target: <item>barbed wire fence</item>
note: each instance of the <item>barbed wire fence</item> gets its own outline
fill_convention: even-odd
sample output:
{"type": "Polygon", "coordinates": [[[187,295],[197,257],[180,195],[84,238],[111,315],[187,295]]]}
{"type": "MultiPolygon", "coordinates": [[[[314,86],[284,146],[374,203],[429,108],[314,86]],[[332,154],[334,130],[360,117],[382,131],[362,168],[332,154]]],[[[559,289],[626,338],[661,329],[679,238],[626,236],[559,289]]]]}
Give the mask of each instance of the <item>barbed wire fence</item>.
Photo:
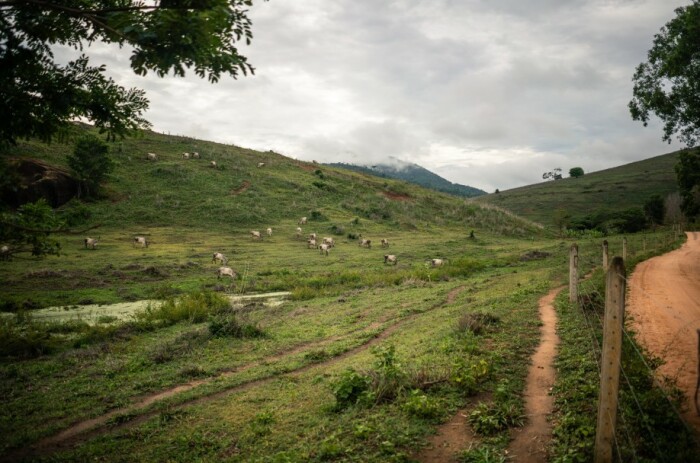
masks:
{"type": "MultiPolygon", "coordinates": [[[[620,461],[668,461],[667,451],[659,440],[649,417],[649,400],[639,379],[639,371],[643,370],[643,375],[651,380],[655,394],[660,395],[670,414],[685,431],[684,435],[693,442],[696,448],[700,448],[700,443],[681,413],[679,391],[657,372],[657,367],[661,362],[657,359],[650,359],[638,345],[633,332],[624,322],[622,315],[612,323],[619,327],[619,341],[612,347],[604,345],[607,341],[603,336],[606,322],[600,308],[605,300],[605,312],[609,311],[610,299],[619,306],[621,315],[624,309],[626,288],[631,285],[624,268],[624,263],[628,258],[633,262],[646,258],[662,250],[671,249],[681,233],[680,228],[674,228],[661,233],[634,235],[612,243],[599,241],[599,248],[589,242],[583,255],[579,254],[579,247],[573,244],[570,251],[570,302],[580,311],[590,342],[590,351],[601,374],[595,456],[595,462],[620,461]],[[579,280],[579,265],[583,262],[591,268],[598,267],[595,263],[604,264],[603,269],[612,269],[613,275],[606,275],[606,288],[602,289],[600,284],[587,279],[579,280]],[[610,281],[617,281],[621,287],[621,297],[611,297],[609,290],[610,281]],[[609,255],[612,247],[626,258],[618,257],[610,260],[609,255]],[[616,353],[611,357],[606,357],[606,349],[616,353]],[[611,423],[610,430],[605,430],[604,422],[611,423]],[[608,367],[618,372],[612,375],[608,367]],[[615,395],[613,402],[609,401],[611,395],[615,395]],[[618,403],[618,394],[623,404],[618,403]],[[601,431],[608,435],[600,436],[601,431]]],[[[691,332],[699,320],[684,320],[684,332],[691,332]]],[[[642,287],[634,287],[635,291],[645,293],[642,287]]],[[[700,339],[698,365],[700,370],[700,339]]],[[[664,310],[657,306],[656,311],[664,310]]]]}

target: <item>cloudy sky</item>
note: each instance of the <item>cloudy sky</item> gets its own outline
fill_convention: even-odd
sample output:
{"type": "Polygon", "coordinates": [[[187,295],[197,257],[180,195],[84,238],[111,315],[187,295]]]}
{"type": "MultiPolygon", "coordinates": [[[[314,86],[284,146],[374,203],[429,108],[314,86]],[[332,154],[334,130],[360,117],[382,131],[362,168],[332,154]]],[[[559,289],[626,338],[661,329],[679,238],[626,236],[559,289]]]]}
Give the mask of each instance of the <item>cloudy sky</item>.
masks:
{"type": "Polygon", "coordinates": [[[590,172],[666,153],[681,146],[662,142],[659,122],[646,127],[631,120],[627,107],[632,94],[631,78],[636,66],[644,60],[655,34],[687,0],[272,0],[257,2],[250,12],[254,37],[252,45],[240,47],[256,70],[255,76],[209,83],[192,75],[184,78],[133,75],[128,66],[128,53],[100,50],[91,52],[108,63],[110,73],[121,85],[144,87],[151,102],[147,116],[155,130],[277,152],[299,159],[327,162],[377,163],[392,157],[422,165],[452,181],[492,191],[539,182],[544,171],[579,166],[590,172]]]}

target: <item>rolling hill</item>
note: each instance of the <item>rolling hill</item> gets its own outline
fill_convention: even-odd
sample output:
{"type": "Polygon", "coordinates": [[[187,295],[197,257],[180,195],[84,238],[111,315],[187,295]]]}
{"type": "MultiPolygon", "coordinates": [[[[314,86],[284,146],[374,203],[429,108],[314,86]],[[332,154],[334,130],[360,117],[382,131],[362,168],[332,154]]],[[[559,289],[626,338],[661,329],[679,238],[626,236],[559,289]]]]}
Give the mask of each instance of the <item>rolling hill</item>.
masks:
{"type": "Polygon", "coordinates": [[[478,203],[487,203],[499,206],[521,216],[550,227],[554,227],[555,211],[562,211],[573,220],[580,220],[593,214],[610,217],[632,208],[640,208],[653,195],[666,196],[677,191],[676,178],[674,167],[678,160],[678,152],[673,152],[609,169],[590,173],[578,178],[568,178],[540,183],[486,195],[474,200],[478,203]]]}

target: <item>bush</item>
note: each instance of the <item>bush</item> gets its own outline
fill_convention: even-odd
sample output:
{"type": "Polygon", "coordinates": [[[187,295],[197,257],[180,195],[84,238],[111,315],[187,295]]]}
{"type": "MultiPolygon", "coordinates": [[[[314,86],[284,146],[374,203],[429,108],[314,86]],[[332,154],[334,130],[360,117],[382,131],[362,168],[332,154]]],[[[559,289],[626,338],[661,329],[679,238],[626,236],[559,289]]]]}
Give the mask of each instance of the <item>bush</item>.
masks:
{"type": "Polygon", "coordinates": [[[248,338],[264,337],[264,333],[260,328],[255,325],[247,323],[240,323],[233,313],[223,313],[221,314],[211,316],[209,320],[209,331],[212,336],[221,337],[248,338]]]}
{"type": "Polygon", "coordinates": [[[484,435],[492,435],[498,432],[505,430],[510,427],[518,426],[522,426],[524,422],[524,418],[518,406],[514,403],[510,402],[495,404],[488,404],[483,402],[478,404],[468,417],[469,422],[477,433],[484,435]]]}
{"type": "Polygon", "coordinates": [[[201,323],[208,319],[210,314],[224,311],[230,309],[230,302],[226,297],[213,292],[195,292],[186,294],[178,299],[172,298],[167,299],[157,306],[150,305],[144,310],[133,314],[136,320],[142,322],[160,322],[168,325],[184,321],[191,323],[201,323]]]}
{"type": "Polygon", "coordinates": [[[94,135],[88,134],[78,139],[73,153],[67,157],[68,164],[79,181],[79,187],[78,196],[94,197],[99,193],[100,185],[114,168],[114,163],[108,154],[109,148],[104,142],[94,135]]]}
{"type": "Polygon", "coordinates": [[[3,317],[0,320],[0,356],[5,357],[32,358],[47,354],[53,351],[57,345],[57,341],[46,328],[44,324],[35,322],[29,318],[17,317],[13,318],[3,317]]]}
{"type": "Polygon", "coordinates": [[[347,369],[336,382],[332,384],[332,391],[336,401],[335,410],[342,410],[358,403],[365,397],[370,385],[370,379],[368,376],[359,374],[354,369],[347,369]]]}
{"type": "Polygon", "coordinates": [[[459,319],[457,328],[460,333],[466,332],[468,331],[476,335],[481,334],[494,325],[498,324],[500,320],[498,317],[491,314],[480,312],[472,313],[465,314],[459,319]]]}
{"type": "Polygon", "coordinates": [[[404,411],[412,415],[423,418],[436,418],[442,415],[442,408],[437,400],[426,395],[420,390],[412,390],[402,407],[404,411]]]}

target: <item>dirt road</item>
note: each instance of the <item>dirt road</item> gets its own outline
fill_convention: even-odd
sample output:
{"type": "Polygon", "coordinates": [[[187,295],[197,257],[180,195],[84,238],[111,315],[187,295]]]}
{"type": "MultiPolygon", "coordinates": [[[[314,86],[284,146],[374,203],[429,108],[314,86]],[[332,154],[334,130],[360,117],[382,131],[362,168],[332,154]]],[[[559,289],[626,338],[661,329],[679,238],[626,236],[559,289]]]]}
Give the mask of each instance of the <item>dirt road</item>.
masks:
{"type": "Polygon", "coordinates": [[[638,339],[649,351],[665,360],[665,364],[658,369],[660,374],[676,378],[679,386],[687,397],[689,405],[683,415],[686,420],[700,435],[700,418],[695,409],[694,400],[698,371],[698,338],[695,330],[700,329],[700,232],[687,232],[687,241],[680,249],[646,261],[638,265],[629,279],[629,295],[627,310],[632,319],[630,324],[638,334],[638,339]]]}

